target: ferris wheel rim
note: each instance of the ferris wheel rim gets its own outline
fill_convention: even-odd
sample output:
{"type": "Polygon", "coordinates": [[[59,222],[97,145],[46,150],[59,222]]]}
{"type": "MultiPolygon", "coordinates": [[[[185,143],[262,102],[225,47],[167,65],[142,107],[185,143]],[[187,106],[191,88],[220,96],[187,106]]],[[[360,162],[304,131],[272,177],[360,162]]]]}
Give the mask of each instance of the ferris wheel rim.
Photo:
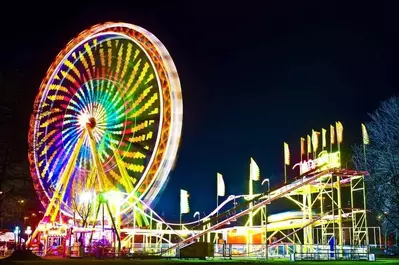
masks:
{"type": "MultiPolygon", "coordinates": [[[[132,24],[117,22],[119,23],[110,22],[98,24],[82,32],[70,42],[66,46],[56,57],[46,74],[40,86],[39,93],[35,100],[35,104],[39,103],[48,95],[44,95],[43,91],[47,91],[48,86],[61,65],[63,61],[78,45],[98,34],[105,34],[110,33],[115,34],[114,31],[105,31],[117,27],[125,27],[141,33],[154,45],[161,58],[165,73],[170,76],[167,77],[170,88],[170,94],[171,112],[169,126],[169,132],[166,145],[162,159],[153,178],[145,191],[140,194],[140,199],[148,197],[147,203],[151,203],[162,187],[159,183],[164,183],[174,163],[180,138],[182,123],[182,104],[180,83],[175,65],[169,53],[160,41],[150,32],[138,26],[132,24]],[[71,42],[77,39],[85,34],[88,34],[80,42],[70,47],[71,42]],[[52,76],[48,78],[50,72],[52,76]],[[153,183],[158,180],[158,183],[153,183]]],[[[40,176],[40,172],[36,165],[37,161],[36,152],[32,150],[29,155],[31,166],[35,166],[35,175],[32,171],[32,178],[36,178],[45,194],[48,203],[50,197],[42,182],[40,176]],[[33,162],[32,160],[31,153],[33,153],[33,162]]],[[[39,104],[36,115],[32,114],[31,121],[29,142],[33,144],[33,149],[35,148],[37,144],[34,138],[37,132],[37,128],[39,125],[37,116],[40,114],[40,104],[39,104]]],[[[163,128],[163,113],[162,113],[158,127],[157,143],[151,155],[151,160],[153,160],[158,149],[160,135],[163,128]]],[[[134,41],[146,54],[154,68],[153,59],[147,54],[147,50],[143,47],[133,38],[123,34],[119,34],[124,37],[129,37],[129,40],[134,41]]],[[[135,189],[139,187],[148,173],[150,169],[152,161],[147,165],[145,174],[143,173],[140,179],[140,184],[135,185],[135,189]]],[[[157,82],[159,83],[158,71],[154,71],[157,76],[157,82]]],[[[159,85],[159,92],[162,96],[162,87],[159,85]]],[[[163,101],[160,108],[163,112],[163,101]]],[[[40,196],[43,204],[43,196],[40,196]]],[[[160,96],[162,102],[164,97],[160,96]]]]}

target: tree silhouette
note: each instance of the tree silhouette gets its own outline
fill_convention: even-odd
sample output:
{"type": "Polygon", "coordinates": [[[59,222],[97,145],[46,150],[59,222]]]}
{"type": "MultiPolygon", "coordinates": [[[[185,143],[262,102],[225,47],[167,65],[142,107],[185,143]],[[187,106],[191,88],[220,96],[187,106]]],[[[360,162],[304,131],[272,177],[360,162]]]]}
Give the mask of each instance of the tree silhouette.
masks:
{"type": "Polygon", "coordinates": [[[381,103],[380,107],[370,115],[371,119],[366,125],[370,142],[366,145],[356,145],[353,147],[354,155],[353,159],[356,167],[359,169],[365,169],[369,171],[370,175],[365,178],[366,182],[368,208],[374,213],[380,222],[385,234],[394,229],[399,229],[399,133],[399,97],[395,96],[381,103]]]}

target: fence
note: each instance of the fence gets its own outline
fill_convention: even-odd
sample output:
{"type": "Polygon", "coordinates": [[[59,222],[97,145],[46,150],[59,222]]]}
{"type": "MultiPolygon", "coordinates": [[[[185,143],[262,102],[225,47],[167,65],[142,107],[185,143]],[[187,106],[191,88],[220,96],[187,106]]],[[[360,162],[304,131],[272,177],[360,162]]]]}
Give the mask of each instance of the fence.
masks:
{"type": "Polygon", "coordinates": [[[321,245],[305,245],[283,244],[268,246],[266,251],[266,246],[263,244],[254,244],[250,245],[244,244],[215,244],[215,257],[228,257],[267,258],[288,258],[298,260],[339,260],[343,259],[348,260],[356,260],[369,259],[369,254],[368,247],[364,246],[344,246],[341,248],[337,246],[321,245]]]}

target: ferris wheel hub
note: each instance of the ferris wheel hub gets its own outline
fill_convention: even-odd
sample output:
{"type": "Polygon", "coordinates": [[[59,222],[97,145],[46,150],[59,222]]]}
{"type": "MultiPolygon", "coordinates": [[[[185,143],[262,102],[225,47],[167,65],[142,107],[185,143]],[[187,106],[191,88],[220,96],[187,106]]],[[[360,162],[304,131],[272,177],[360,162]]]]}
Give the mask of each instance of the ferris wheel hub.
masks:
{"type": "Polygon", "coordinates": [[[78,121],[79,119],[79,124],[82,128],[86,128],[84,127],[89,126],[92,130],[96,125],[96,119],[92,116],[91,116],[86,113],[83,113],[79,116],[78,121]]]}
{"type": "Polygon", "coordinates": [[[96,119],[94,117],[90,117],[88,120],[87,125],[91,127],[92,128],[94,128],[96,125],[96,119]]]}

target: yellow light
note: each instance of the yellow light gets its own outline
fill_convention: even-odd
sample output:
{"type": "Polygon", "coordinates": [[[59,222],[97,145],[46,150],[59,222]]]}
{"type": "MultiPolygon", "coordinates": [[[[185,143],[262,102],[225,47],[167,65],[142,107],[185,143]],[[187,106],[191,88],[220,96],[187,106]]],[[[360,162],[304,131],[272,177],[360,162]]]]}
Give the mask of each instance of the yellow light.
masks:
{"type": "Polygon", "coordinates": [[[311,153],[311,138],[308,134],[307,137],[307,153],[311,153]]]}
{"type": "Polygon", "coordinates": [[[284,142],[284,160],[286,165],[290,165],[290,153],[288,144],[284,142]]]}
{"type": "Polygon", "coordinates": [[[343,124],[342,126],[341,122],[336,122],[337,139],[338,144],[341,144],[343,140],[343,124]]]}
{"type": "Polygon", "coordinates": [[[369,143],[369,138],[366,126],[363,123],[361,124],[362,130],[363,144],[366,145],[370,144],[369,143]]]}
{"type": "Polygon", "coordinates": [[[312,131],[312,141],[313,151],[316,152],[318,148],[319,141],[318,140],[318,135],[321,133],[313,130],[312,131]]]}
{"type": "Polygon", "coordinates": [[[314,169],[318,168],[318,172],[319,171],[335,168],[340,168],[341,166],[340,153],[339,151],[332,153],[328,153],[328,152],[324,150],[324,151],[320,152],[319,156],[315,159],[314,160],[310,159],[307,161],[302,161],[298,163],[293,166],[293,169],[297,167],[298,165],[300,168],[300,174],[302,174],[314,169]]]}
{"type": "Polygon", "coordinates": [[[327,144],[326,141],[326,129],[323,128],[322,131],[322,148],[325,148],[327,144]]]}
{"type": "Polygon", "coordinates": [[[316,162],[317,165],[323,165],[321,169],[322,170],[334,168],[338,168],[341,166],[340,159],[340,152],[329,153],[325,151],[321,152],[316,162]]]}
{"type": "Polygon", "coordinates": [[[330,140],[331,144],[334,144],[335,142],[335,129],[333,125],[330,125],[330,140]]]}

